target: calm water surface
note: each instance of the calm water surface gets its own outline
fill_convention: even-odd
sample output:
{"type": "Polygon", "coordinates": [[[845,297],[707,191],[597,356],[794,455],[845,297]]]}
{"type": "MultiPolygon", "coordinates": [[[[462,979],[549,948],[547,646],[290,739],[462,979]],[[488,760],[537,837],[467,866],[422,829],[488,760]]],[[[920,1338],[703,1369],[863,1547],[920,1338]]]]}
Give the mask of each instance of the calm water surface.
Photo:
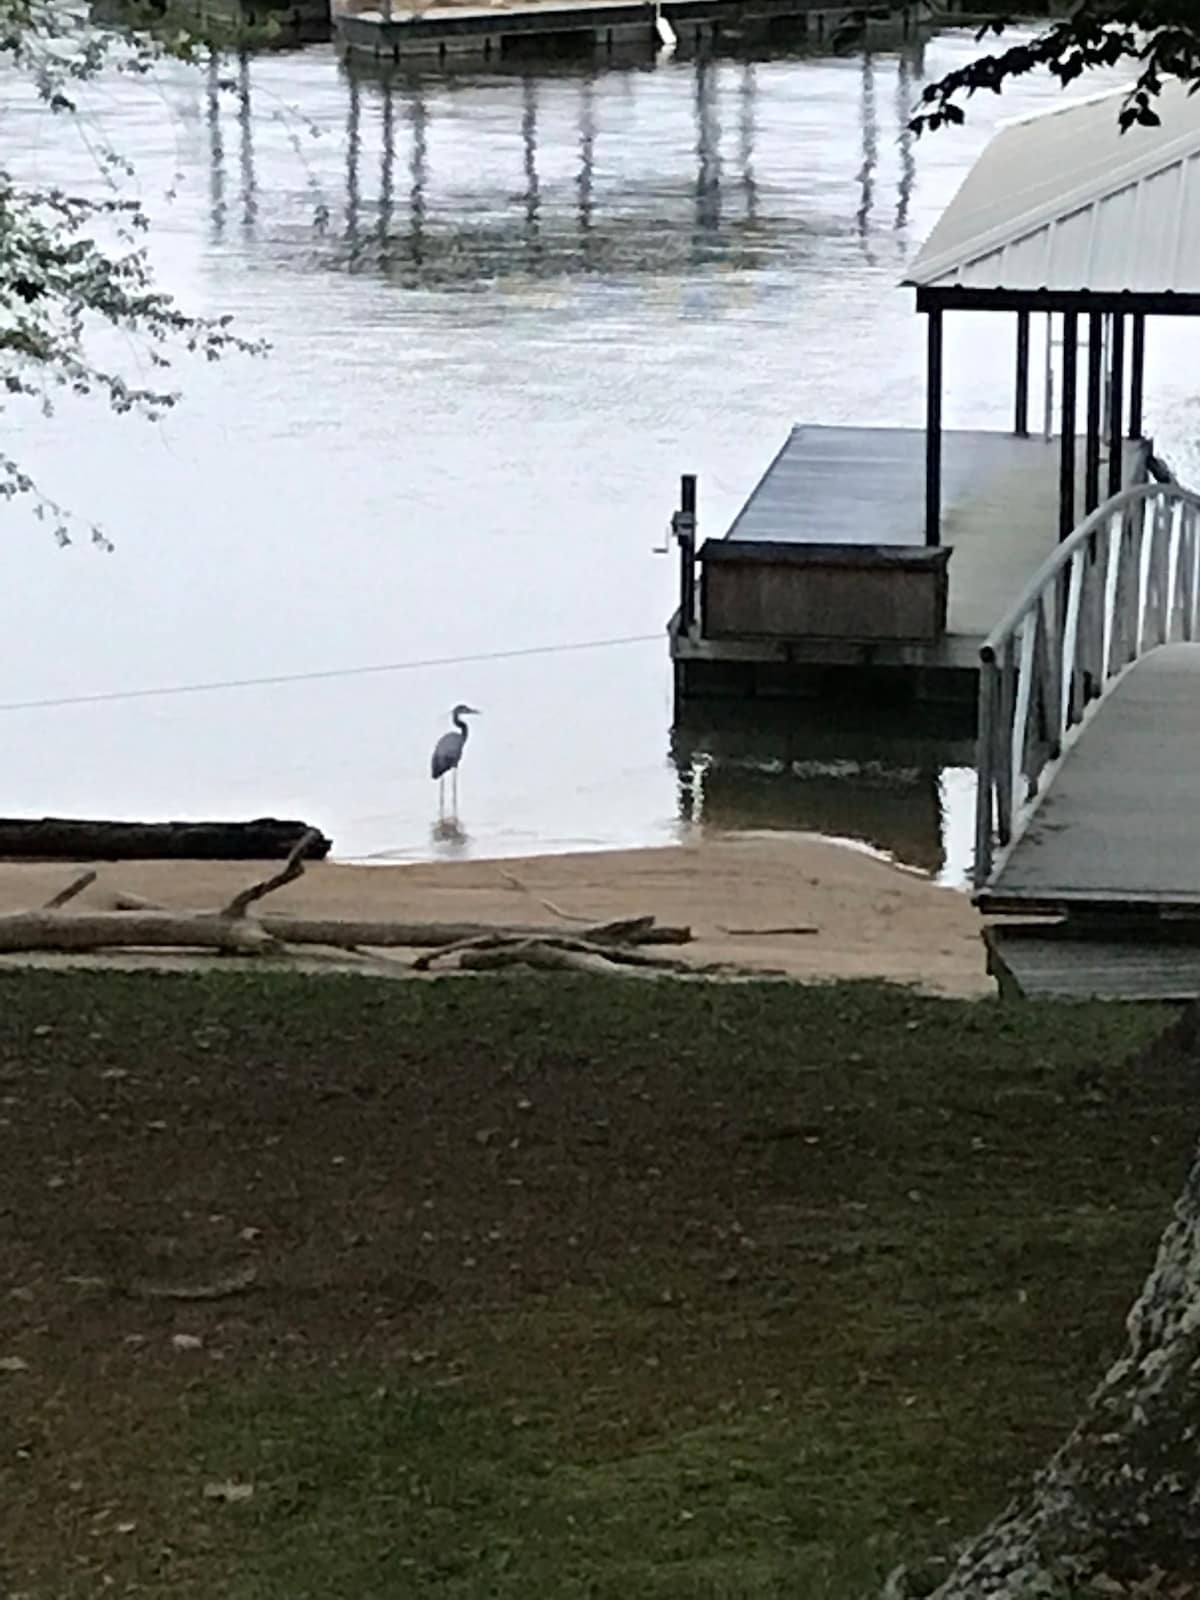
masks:
{"type": "MultiPolygon", "coordinates": [[[[344,857],[395,859],[669,842],[688,826],[814,829],[858,837],[957,882],[969,863],[971,783],[963,744],[859,735],[829,715],[776,711],[673,737],[664,623],[674,604],[675,560],[658,554],[682,470],[699,471],[703,529],[721,532],[793,422],[920,424],[922,328],[897,280],[998,120],[1055,101],[1053,85],[1028,83],[975,107],[967,127],[913,143],[902,124],[924,76],[941,75],[975,48],[969,35],[944,35],[904,58],[663,61],[651,68],[405,82],[350,75],[323,47],[255,60],[223,86],[184,73],[98,86],[82,131],[31,106],[17,83],[4,84],[6,162],[41,181],[96,187],[93,147],[106,138],[135,158],[161,278],[192,310],[234,313],[243,332],[272,341],[270,358],[180,369],[186,401],[159,426],[114,418],[87,402],[66,403],[53,421],[9,414],[7,443],[53,494],[103,522],[117,550],[59,549],[25,510],[8,511],[2,643],[6,812],[168,816],[297,814],[322,824],[344,857]],[[438,838],[427,754],[458,699],[483,707],[462,772],[460,838],[438,838]],[[130,698],[127,692],[378,666],[395,670],[130,698]],[[117,697],[28,709],[25,702],[117,697]]],[[[948,328],[949,425],[1006,425],[1012,328],[1000,319],[957,317],[948,328]]],[[[1150,422],[1185,473],[1196,452],[1195,349],[1176,333],[1151,345],[1150,422]]]]}

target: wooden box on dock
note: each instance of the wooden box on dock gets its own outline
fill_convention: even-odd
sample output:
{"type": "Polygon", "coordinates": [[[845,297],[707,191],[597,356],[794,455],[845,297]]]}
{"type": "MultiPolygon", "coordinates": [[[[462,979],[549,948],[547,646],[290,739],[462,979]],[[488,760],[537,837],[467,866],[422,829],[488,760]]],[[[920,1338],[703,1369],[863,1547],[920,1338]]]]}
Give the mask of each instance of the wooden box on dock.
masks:
{"type": "Polygon", "coordinates": [[[889,545],[832,545],[726,539],[706,541],[701,553],[702,634],[705,638],[746,638],[935,641],[946,631],[948,549],[889,545]]]}

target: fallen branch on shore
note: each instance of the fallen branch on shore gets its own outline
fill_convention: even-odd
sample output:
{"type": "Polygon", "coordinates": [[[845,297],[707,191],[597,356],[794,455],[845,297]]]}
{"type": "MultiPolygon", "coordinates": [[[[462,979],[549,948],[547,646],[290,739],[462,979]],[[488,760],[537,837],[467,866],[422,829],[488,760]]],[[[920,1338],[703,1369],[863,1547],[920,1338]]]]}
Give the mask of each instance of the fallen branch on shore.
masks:
{"type": "Polygon", "coordinates": [[[80,874],[37,909],[0,915],[0,953],[85,953],[120,949],[199,950],[238,955],[286,955],[296,947],[317,946],[348,953],[402,947],[424,951],[409,966],[412,971],[427,972],[439,961],[454,959],[460,969],[480,971],[515,965],[571,970],[643,970],[676,973],[703,970],[675,958],[651,954],[646,947],[690,942],[691,928],[660,924],[648,914],[581,927],[569,933],[543,927],[310,917],[293,914],[251,914],[251,907],[300,877],[319,835],[309,829],[297,840],[281,869],[241,890],[218,910],[172,910],[127,894],[113,894],[104,909],[64,909],[97,880],[94,868],[80,874]]]}

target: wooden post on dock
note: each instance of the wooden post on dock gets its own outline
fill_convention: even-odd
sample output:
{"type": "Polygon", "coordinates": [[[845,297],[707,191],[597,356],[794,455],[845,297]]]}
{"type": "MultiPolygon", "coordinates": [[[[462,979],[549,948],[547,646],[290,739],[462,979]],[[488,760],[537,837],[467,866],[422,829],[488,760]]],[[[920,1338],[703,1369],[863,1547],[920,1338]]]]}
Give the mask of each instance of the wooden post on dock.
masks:
{"type": "Polygon", "coordinates": [[[928,310],[927,352],[926,482],[925,544],[928,548],[940,546],[942,439],[943,338],[942,311],[939,305],[928,310]]]}
{"type": "Polygon", "coordinates": [[[1073,529],[1076,519],[1075,495],[1076,491],[1078,324],[1078,312],[1066,311],[1063,315],[1063,349],[1062,411],[1060,447],[1060,487],[1059,528],[1060,540],[1065,539],[1073,529]]]}
{"type": "Polygon", "coordinates": [[[1131,387],[1129,433],[1131,439],[1141,439],[1143,435],[1143,414],[1145,335],[1145,314],[1135,312],[1133,319],[1131,362],[1131,387]]]}
{"type": "Polygon", "coordinates": [[[1125,363],[1125,319],[1122,313],[1114,313],[1112,320],[1109,422],[1109,459],[1108,492],[1110,497],[1120,492],[1123,486],[1124,449],[1123,434],[1124,371],[1125,363]]]}
{"type": "Polygon", "coordinates": [[[1088,319],[1088,352],[1085,453],[1085,493],[1084,514],[1089,515],[1100,504],[1100,453],[1102,422],[1101,416],[1103,377],[1103,315],[1098,312],[1090,312],[1088,319]]]}
{"type": "Polygon", "coordinates": [[[680,632],[684,635],[690,633],[696,621],[695,584],[695,550],[697,523],[697,477],[693,474],[683,474],[681,478],[680,508],[672,518],[672,530],[678,540],[680,559],[680,582],[679,586],[680,632]]]}
{"type": "Polygon", "coordinates": [[[1020,310],[1017,315],[1016,382],[1014,431],[1018,437],[1028,437],[1029,397],[1030,330],[1031,315],[1028,310],[1020,310]]]}

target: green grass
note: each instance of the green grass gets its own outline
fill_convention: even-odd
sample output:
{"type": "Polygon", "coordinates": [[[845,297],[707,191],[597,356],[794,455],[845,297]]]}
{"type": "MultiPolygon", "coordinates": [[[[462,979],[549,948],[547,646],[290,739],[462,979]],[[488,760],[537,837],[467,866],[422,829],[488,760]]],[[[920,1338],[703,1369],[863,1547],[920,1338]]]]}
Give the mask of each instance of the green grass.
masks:
{"type": "Polygon", "coordinates": [[[875,986],[667,985],[554,977],[400,985],[348,978],[0,975],[0,1094],[20,1161],[0,1170],[0,1273],[34,1293],[0,1343],[29,1359],[30,1371],[0,1390],[18,1435],[38,1443],[17,1466],[0,1466],[9,1589],[42,1600],[106,1593],[232,1600],[517,1600],[711,1600],[865,1596],[897,1559],[923,1559],[984,1522],[1061,1437],[1118,1341],[1200,1124],[1200,1085],[1185,1049],[1146,1047],[1167,1019],[1151,1009],[945,1003],[875,986]],[[93,1272],[201,1275],[245,1258],[260,1268],[260,1289],[240,1299],[183,1308],[70,1285],[93,1272]],[[226,1505],[203,1491],[217,1482],[253,1484],[253,1496],[226,1505]],[[203,1337],[203,1349],[183,1356],[169,1344],[178,1329],[203,1337]]]}

